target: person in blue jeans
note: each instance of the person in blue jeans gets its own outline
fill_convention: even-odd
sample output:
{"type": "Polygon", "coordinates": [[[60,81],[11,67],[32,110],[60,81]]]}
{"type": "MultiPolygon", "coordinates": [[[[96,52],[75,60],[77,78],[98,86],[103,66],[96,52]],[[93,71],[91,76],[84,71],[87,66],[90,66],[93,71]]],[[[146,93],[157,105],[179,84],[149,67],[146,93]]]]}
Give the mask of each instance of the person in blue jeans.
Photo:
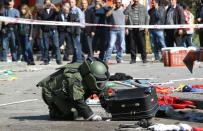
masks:
{"type": "MultiPolygon", "coordinates": [[[[159,47],[164,48],[166,47],[164,34],[163,30],[159,29],[150,29],[150,41],[152,49],[154,53],[155,61],[159,61],[160,60],[159,51],[159,47]]],[[[159,0],[153,0],[153,5],[152,3],[153,7],[148,11],[149,17],[150,15],[150,20],[149,24],[152,25],[163,25],[165,20],[165,11],[164,7],[160,6],[159,5],[159,0]]]]}
{"type": "MultiPolygon", "coordinates": [[[[116,57],[117,63],[122,63],[123,55],[123,53],[125,49],[125,29],[120,27],[111,27],[110,30],[109,47],[108,45],[107,51],[105,56],[105,60],[108,65],[110,59],[111,59],[112,52],[116,44],[117,44],[117,55],[116,57]]],[[[114,3],[114,5],[111,10],[107,12],[106,16],[110,19],[110,23],[113,25],[125,25],[125,18],[124,11],[121,5],[122,5],[121,0],[115,0],[114,3]]]]}
{"type": "MultiPolygon", "coordinates": [[[[22,48],[22,52],[25,63],[26,61],[28,65],[35,65],[33,55],[32,42],[31,44],[32,38],[33,25],[21,24],[19,24],[18,31],[19,31],[19,35],[22,48]]],[[[23,18],[28,19],[32,19],[32,15],[29,8],[26,4],[25,4],[21,6],[20,11],[20,15],[21,13],[20,17],[23,18]]]]}
{"type": "MultiPolygon", "coordinates": [[[[4,22],[2,26],[2,30],[3,36],[2,35],[3,39],[2,37],[3,40],[2,55],[3,58],[2,59],[3,61],[7,61],[7,54],[9,50],[9,43],[10,45],[10,49],[12,57],[12,61],[17,61],[17,57],[16,44],[16,38],[15,34],[16,28],[17,27],[15,23],[12,23],[4,22]]],[[[3,16],[17,18],[19,18],[20,15],[18,10],[14,8],[14,0],[6,0],[5,3],[5,9],[3,13],[3,16]]]]}
{"type": "MultiPolygon", "coordinates": [[[[4,6],[3,7],[3,2],[1,2],[0,5],[0,16],[3,16],[4,6]]],[[[2,43],[2,34],[3,36],[2,31],[2,22],[0,22],[0,43],[2,43]]],[[[0,44],[0,61],[2,61],[2,44],[0,44]]]]}
{"type": "Polygon", "coordinates": [[[160,47],[162,48],[166,48],[164,34],[164,32],[160,30],[158,31],[159,30],[154,31],[156,30],[151,30],[150,33],[150,41],[153,52],[154,53],[155,61],[158,60],[160,60],[159,51],[160,47]]]}
{"type": "MultiPolygon", "coordinates": [[[[59,46],[59,38],[58,33],[57,26],[53,25],[43,25],[42,27],[41,25],[42,33],[43,42],[41,48],[42,46],[42,54],[44,63],[42,64],[47,65],[48,65],[50,60],[49,55],[49,39],[53,45],[53,53],[55,54],[56,58],[56,63],[59,65],[63,64],[62,63],[61,58],[61,54],[59,46]]],[[[52,2],[51,0],[44,0],[44,5],[42,10],[38,11],[38,12],[37,16],[39,20],[52,21],[56,21],[57,15],[58,17],[59,10],[52,2]]]]}
{"type": "MultiPolygon", "coordinates": [[[[83,62],[84,60],[83,54],[82,52],[82,48],[80,40],[81,28],[81,26],[77,26],[75,27],[70,27],[69,30],[70,37],[72,46],[74,49],[72,64],[74,62],[83,62]]],[[[85,19],[84,14],[79,7],[76,6],[76,0],[70,0],[70,8],[71,6],[68,20],[70,22],[81,22],[79,23],[83,24],[85,23],[85,19]]]]}

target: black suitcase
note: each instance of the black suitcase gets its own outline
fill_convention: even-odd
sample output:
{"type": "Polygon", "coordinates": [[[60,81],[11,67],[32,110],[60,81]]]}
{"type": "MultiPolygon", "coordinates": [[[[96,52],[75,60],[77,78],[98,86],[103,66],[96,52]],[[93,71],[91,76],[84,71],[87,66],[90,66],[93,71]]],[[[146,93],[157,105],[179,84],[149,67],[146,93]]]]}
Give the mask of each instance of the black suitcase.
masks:
{"type": "Polygon", "coordinates": [[[155,88],[151,87],[138,87],[140,88],[127,89],[123,89],[114,91],[113,95],[107,99],[106,100],[106,108],[107,112],[111,113],[112,117],[112,120],[136,120],[149,119],[155,116],[155,115],[159,108],[157,95],[156,92],[155,88]]]}

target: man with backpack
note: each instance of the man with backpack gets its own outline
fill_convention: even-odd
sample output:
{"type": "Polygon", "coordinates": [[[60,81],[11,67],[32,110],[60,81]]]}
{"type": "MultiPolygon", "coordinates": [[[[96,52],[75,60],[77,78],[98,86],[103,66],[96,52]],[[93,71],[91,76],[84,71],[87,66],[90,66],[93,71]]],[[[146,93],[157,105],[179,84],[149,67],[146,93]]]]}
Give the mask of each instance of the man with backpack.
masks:
{"type": "Polygon", "coordinates": [[[109,74],[108,67],[104,62],[96,58],[89,58],[82,63],[76,63],[68,64],[58,69],[58,71],[52,74],[40,82],[36,85],[42,87],[42,95],[43,99],[48,106],[49,110],[50,118],[53,119],[58,119],[75,120],[78,116],[82,116],[85,120],[89,120],[96,121],[102,120],[101,116],[94,114],[90,107],[85,103],[85,100],[94,94],[98,95],[105,89],[105,85],[109,78],[109,74]]]}

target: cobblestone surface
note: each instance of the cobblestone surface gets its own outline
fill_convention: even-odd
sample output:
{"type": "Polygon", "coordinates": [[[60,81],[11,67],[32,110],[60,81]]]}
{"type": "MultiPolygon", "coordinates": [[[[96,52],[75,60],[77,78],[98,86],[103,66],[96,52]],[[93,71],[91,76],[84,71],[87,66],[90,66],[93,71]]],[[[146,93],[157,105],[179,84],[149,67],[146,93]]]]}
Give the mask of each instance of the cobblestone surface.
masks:
{"type": "MultiPolygon", "coordinates": [[[[133,122],[121,122],[105,121],[101,122],[69,121],[50,121],[48,115],[48,111],[47,107],[44,103],[41,98],[41,89],[36,87],[37,82],[38,82],[45,77],[55,71],[55,68],[60,67],[54,63],[54,60],[51,64],[46,66],[40,65],[39,66],[40,62],[35,62],[38,64],[35,66],[28,66],[24,63],[0,63],[0,74],[6,70],[10,70],[14,71],[15,77],[18,79],[11,81],[1,80],[2,76],[0,76],[0,100],[0,105],[15,102],[26,100],[38,99],[39,100],[24,103],[0,106],[0,131],[11,131],[9,130],[18,131],[27,130],[34,131],[38,131],[42,130],[49,131],[55,130],[60,131],[98,131],[113,131],[122,123],[135,123],[133,122]]],[[[189,84],[203,84],[203,79],[195,79],[191,80],[191,78],[203,78],[203,72],[202,63],[196,65],[194,69],[194,73],[190,74],[186,68],[179,67],[175,68],[164,67],[162,63],[154,63],[150,62],[146,64],[142,64],[141,62],[137,62],[136,64],[132,65],[125,61],[123,64],[110,65],[110,73],[123,72],[129,74],[136,78],[153,78],[153,80],[151,81],[164,83],[173,80],[177,81],[165,86],[170,86],[177,87],[180,83],[189,84]],[[179,79],[189,79],[184,81],[179,79]]],[[[159,123],[172,124],[179,122],[187,123],[193,126],[198,126],[203,127],[203,124],[199,122],[194,122],[178,120],[173,118],[155,118],[155,122],[159,123]]],[[[173,93],[174,96],[178,96],[185,99],[194,99],[203,102],[203,94],[185,93],[173,93]]],[[[104,111],[99,107],[93,107],[94,111],[101,114],[106,115],[104,111]]]]}

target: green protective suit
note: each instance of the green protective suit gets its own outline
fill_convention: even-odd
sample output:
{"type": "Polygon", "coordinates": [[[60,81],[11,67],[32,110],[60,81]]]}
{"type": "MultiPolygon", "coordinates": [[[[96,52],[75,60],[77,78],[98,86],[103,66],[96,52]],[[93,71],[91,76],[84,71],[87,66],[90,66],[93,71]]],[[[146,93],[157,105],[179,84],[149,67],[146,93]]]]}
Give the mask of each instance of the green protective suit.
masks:
{"type": "Polygon", "coordinates": [[[42,87],[42,97],[45,102],[48,106],[50,115],[50,118],[63,119],[74,120],[77,116],[77,114],[79,114],[86,119],[93,115],[93,113],[89,106],[86,104],[84,100],[85,100],[91,95],[91,91],[86,88],[80,73],[79,70],[81,63],[76,63],[72,64],[68,64],[62,67],[57,69],[59,71],[57,71],[41,81],[36,85],[42,87]]]}

